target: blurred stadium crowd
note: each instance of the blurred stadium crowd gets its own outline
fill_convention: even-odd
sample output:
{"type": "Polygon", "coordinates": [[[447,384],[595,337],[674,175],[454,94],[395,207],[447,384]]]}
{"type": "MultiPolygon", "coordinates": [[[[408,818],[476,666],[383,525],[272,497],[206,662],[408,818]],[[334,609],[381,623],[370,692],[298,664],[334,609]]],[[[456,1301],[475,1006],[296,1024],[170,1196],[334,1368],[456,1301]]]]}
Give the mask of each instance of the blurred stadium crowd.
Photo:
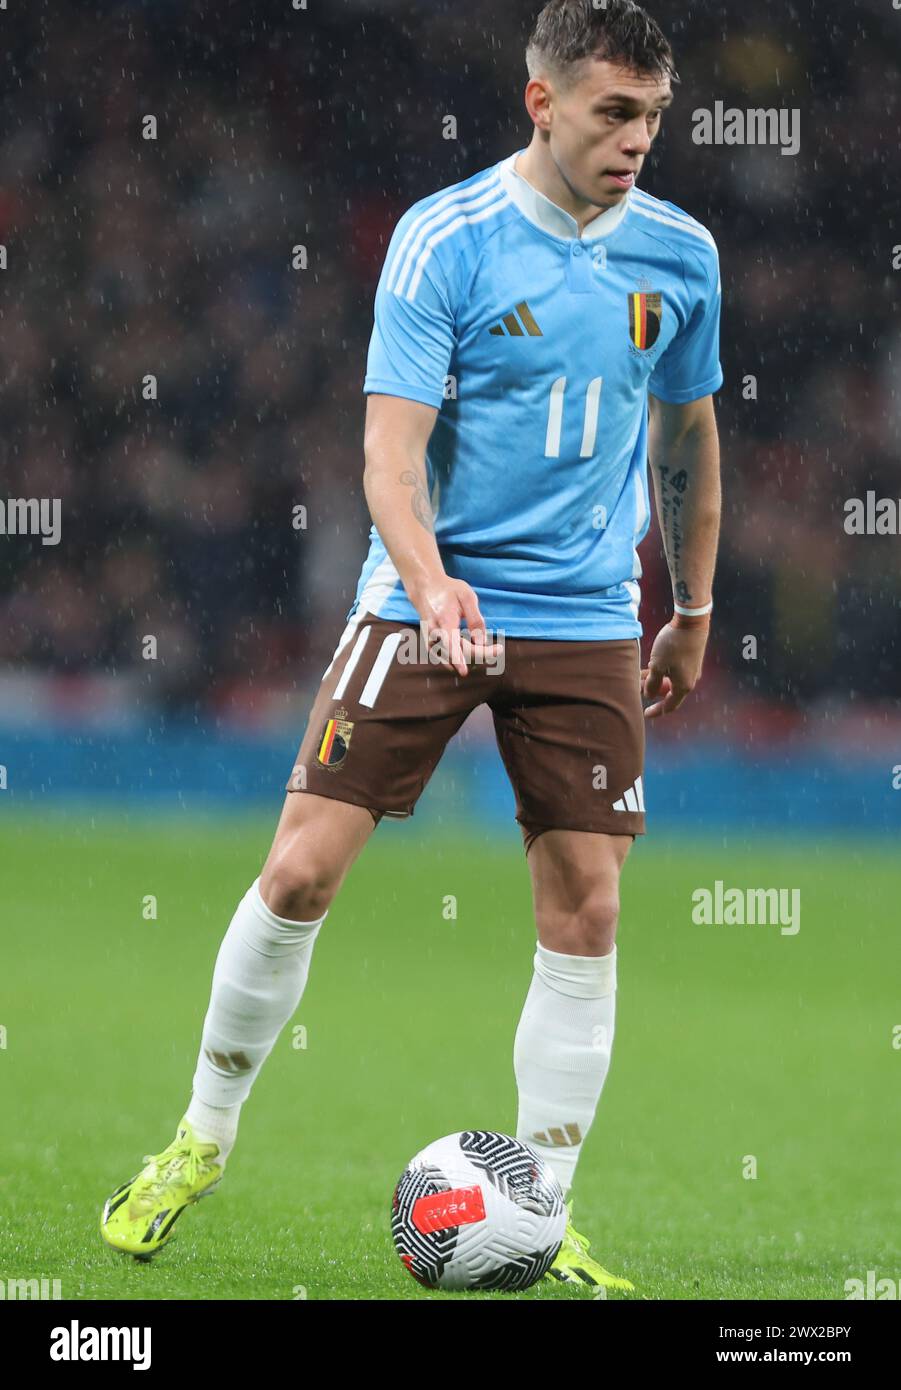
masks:
{"type": "MultiPolygon", "coordinates": [[[[0,495],[62,498],[62,543],[52,548],[33,538],[0,539],[0,660],[3,670],[116,681],[154,706],[186,713],[227,711],[249,719],[317,683],[339,635],[366,549],[369,520],[361,488],[364,367],[375,284],[392,224],[409,203],[527,144],[531,131],[521,105],[524,39],[539,3],[340,3],[304,10],[251,0],[247,5],[55,3],[6,18],[7,71],[0,136],[0,239],[9,256],[0,281],[0,495]],[[158,661],[142,659],[145,635],[158,637],[158,661]],[[445,115],[457,116],[458,139],[441,138],[445,115]],[[308,269],[292,268],[295,245],[308,247],[308,269]],[[145,376],[158,378],[158,399],[144,399],[145,376]],[[157,118],[157,139],[141,137],[146,116],[157,118]]],[[[706,694],[723,708],[754,703],[790,719],[850,701],[885,701],[898,694],[901,578],[897,536],[847,536],[842,504],[855,495],[900,496],[898,363],[901,352],[888,191],[900,185],[898,18],[876,6],[837,7],[817,24],[779,8],[760,15],[732,1],[687,10],[668,1],[649,5],[674,45],[682,85],[641,183],[708,224],[719,244],[723,279],[721,434],[726,508],[706,694]],[[691,111],[714,104],[799,108],[802,146],[793,158],[774,148],[693,145],[691,111]],[[758,638],[757,660],[744,659],[746,635],[758,638]]],[[[668,584],[656,529],[643,545],[645,647],[667,611],[668,584]]]]}

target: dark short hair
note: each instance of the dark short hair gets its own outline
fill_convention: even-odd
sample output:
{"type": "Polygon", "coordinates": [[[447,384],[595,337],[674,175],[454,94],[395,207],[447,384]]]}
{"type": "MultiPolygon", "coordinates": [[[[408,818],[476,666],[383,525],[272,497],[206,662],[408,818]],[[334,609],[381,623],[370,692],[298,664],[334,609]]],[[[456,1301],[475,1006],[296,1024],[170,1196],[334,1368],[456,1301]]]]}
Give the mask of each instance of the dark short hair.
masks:
{"type": "Polygon", "coordinates": [[[528,42],[526,59],[530,76],[535,76],[548,67],[566,80],[568,70],[585,58],[594,57],[606,60],[642,74],[678,82],[671,47],[660,28],[647,12],[631,0],[549,0],[539,14],[528,42]]]}

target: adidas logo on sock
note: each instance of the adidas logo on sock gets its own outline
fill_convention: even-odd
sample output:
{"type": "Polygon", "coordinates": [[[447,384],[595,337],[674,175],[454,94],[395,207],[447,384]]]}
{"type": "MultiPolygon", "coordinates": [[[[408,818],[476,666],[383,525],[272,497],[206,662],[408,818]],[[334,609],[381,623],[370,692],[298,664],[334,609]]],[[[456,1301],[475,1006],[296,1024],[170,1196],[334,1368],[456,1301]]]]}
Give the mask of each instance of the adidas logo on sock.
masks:
{"type": "Polygon", "coordinates": [[[582,1142],[583,1136],[579,1125],[574,1123],[568,1123],[563,1127],[549,1127],[546,1131],[533,1132],[532,1139],[542,1144],[556,1147],[577,1146],[582,1142]]]}
{"type": "Polygon", "coordinates": [[[613,810],[619,812],[645,812],[645,806],[643,793],[642,779],[639,775],[632,787],[626,790],[622,798],[613,803],[613,810]]]}
{"type": "Polygon", "coordinates": [[[203,1053],[215,1068],[232,1075],[236,1075],[251,1069],[253,1065],[244,1052],[240,1051],[228,1054],[205,1048],[203,1053]]]}

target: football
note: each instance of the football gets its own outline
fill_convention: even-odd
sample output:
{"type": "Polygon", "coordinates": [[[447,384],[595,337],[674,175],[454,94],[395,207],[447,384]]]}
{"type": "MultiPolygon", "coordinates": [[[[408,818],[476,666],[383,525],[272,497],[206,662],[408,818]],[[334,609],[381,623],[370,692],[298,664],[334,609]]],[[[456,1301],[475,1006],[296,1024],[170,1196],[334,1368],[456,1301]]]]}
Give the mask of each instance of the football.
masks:
{"type": "Polygon", "coordinates": [[[551,1266],[566,1232],[567,1211],[561,1186],[547,1163],[529,1145],[502,1133],[465,1130],[432,1142],[412,1159],[401,1176],[394,1192],[391,1221],[393,1240],[399,1256],[411,1275],[424,1286],[449,1290],[524,1290],[536,1282],[551,1266]]]}

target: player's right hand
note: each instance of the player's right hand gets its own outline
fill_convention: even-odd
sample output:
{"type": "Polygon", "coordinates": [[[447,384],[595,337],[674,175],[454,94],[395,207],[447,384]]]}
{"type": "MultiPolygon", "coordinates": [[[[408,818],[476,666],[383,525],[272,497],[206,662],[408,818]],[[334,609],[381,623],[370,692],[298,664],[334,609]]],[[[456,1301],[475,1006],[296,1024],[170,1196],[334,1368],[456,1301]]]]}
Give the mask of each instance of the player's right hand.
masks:
{"type": "Polygon", "coordinates": [[[486,626],[480,611],[476,593],[466,582],[444,575],[407,593],[424,625],[429,650],[437,656],[438,664],[454,669],[462,676],[468,675],[468,662],[475,659],[475,648],[479,648],[478,659],[483,662],[493,661],[502,649],[500,643],[488,643],[486,626]],[[460,627],[467,629],[469,636],[464,636],[460,627]]]}

